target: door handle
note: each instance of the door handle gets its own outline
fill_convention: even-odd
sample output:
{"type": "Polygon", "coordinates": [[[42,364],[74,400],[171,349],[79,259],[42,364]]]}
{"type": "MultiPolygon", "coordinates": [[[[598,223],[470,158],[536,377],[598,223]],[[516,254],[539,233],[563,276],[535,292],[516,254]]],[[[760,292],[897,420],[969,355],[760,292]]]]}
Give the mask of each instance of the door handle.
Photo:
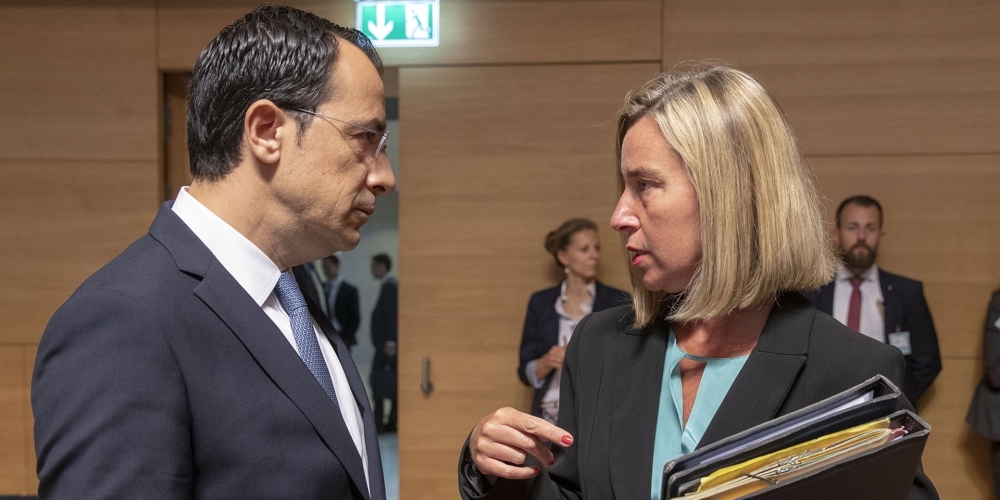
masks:
{"type": "Polygon", "coordinates": [[[430,394],[434,391],[434,386],[430,376],[430,361],[429,356],[424,356],[422,359],[422,367],[421,390],[425,396],[430,394]]]}

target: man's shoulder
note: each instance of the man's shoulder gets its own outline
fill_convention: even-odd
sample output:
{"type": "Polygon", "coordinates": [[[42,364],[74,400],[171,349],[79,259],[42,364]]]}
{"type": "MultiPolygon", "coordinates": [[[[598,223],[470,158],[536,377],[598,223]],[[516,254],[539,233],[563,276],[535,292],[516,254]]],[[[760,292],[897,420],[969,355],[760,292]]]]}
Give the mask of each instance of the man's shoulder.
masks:
{"type": "Polygon", "coordinates": [[[133,292],[154,287],[156,279],[164,269],[169,269],[175,271],[176,267],[168,251],[156,240],[147,233],[132,243],[121,253],[99,269],[82,283],[78,290],[84,290],[94,288],[103,288],[114,289],[124,292],[133,292]]]}
{"type": "Polygon", "coordinates": [[[896,286],[908,288],[917,289],[922,287],[922,282],[905,276],[889,272],[882,268],[879,268],[879,277],[880,281],[896,286]]]}

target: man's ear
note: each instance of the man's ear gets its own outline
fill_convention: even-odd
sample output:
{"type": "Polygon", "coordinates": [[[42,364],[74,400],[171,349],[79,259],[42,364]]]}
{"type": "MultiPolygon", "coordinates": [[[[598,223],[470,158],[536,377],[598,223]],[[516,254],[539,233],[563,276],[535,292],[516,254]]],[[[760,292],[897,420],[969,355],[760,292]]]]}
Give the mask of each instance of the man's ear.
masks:
{"type": "Polygon", "coordinates": [[[269,100],[263,99],[255,102],[249,107],[245,115],[244,126],[244,138],[249,150],[259,161],[269,164],[277,163],[280,159],[283,142],[289,137],[295,137],[294,122],[282,110],[269,100]]]}

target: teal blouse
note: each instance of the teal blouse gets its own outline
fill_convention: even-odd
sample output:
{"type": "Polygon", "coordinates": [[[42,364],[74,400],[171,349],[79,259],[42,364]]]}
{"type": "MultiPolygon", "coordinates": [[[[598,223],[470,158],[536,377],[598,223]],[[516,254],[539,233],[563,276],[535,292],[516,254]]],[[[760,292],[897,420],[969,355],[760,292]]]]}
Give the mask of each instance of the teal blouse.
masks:
{"type": "Polygon", "coordinates": [[[660,500],[663,469],[666,463],[695,449],[736,377],[743,367],[748,356],[729,358],[710,358],[695,356],[684,352],[677,345],[672,328],[669,334],[662,379],[655,434],[651,491],[651,500],[660,500]],[[683,425],[683,408],[682,385],[679,363],[684,357],[706,363],[693,407],[686,425],[683,425]]]}

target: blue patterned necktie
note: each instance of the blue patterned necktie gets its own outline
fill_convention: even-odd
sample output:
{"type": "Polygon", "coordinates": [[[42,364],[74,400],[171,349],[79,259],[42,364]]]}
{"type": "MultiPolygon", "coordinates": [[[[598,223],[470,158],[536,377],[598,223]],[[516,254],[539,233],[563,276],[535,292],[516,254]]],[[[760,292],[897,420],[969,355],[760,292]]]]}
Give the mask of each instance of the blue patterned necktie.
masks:
{"type": "Polygon", "coordinates": [[[308,309],[304,298],[293,276],[289,271],[281,274],[275,289],[275,294],[289,316],[291,327],[298,349],[300,357],[335,405],[338,403],[332,380],[319,345],[308,309]]]}

